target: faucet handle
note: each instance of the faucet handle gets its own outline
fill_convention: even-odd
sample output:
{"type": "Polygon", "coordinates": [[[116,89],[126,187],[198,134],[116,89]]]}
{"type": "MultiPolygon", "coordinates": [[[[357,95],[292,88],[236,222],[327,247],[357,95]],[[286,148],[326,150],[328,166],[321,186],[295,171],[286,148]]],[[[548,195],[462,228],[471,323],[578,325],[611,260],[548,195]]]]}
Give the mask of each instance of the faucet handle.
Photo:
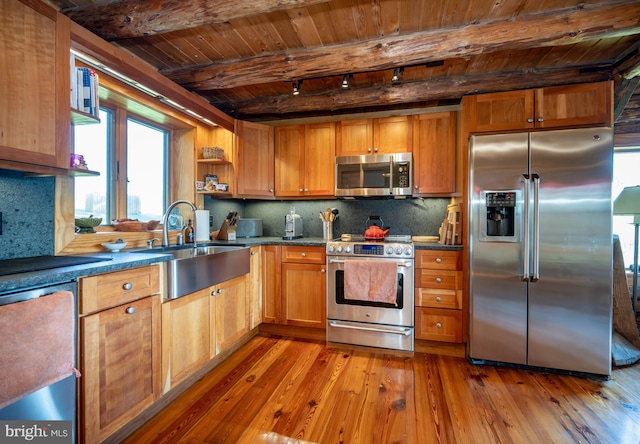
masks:
{"type": "Polygon", "coordinates": [[[157,238],[153,238],[151,239],[146,241],[149,249],[152,249],[154,245],[153,245],[155,241],[159,241],[161,240],[157,238]]]}

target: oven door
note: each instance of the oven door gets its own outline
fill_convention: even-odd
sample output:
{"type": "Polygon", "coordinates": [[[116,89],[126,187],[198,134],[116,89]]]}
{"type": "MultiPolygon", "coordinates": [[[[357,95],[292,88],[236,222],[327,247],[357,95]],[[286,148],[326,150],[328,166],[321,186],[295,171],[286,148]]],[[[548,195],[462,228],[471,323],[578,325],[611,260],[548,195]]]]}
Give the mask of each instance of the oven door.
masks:
{"type": "Polygon", "coordinates": [[[344,264],[350,258],[327,257],[327,341],[412,351],[413,350],[414,334],[413,259],[362,258],[360,257],[351,259],[378,261],[394,261],[398,266],[396,304],[378,302],[353,300],[344,298],[344,264]]]}

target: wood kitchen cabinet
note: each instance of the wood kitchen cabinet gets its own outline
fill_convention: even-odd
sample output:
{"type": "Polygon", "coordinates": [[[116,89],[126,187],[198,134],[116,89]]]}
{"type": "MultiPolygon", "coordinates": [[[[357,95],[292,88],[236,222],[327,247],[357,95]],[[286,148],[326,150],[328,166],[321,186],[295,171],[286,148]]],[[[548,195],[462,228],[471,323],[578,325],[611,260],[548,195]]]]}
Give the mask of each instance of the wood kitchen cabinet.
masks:
{"type": "Polygon", "coordinates": [[[462,251],[430,250],[417,250],[415,262],[416,266],[415,279],[415,331],[416,339],[461,343],[463,339],[463,323],[465,318],[463,314],[462,251]]]}
{"type": "Polygon", "coordinates": [[[219,284],[210,288],[211,297],[216,299],[210,303],[211,320],[215,320],[215,325],[212,325],[211,332],[211,343],[215,343],[215,353],[212,352],[212,357],[226,349],[250,330],[250,302],[248,298],[247,285],[247,281],[248,275],[242,275],[219,284]]]}
{"type": "Polygon", "coordinates": [[[91,443],[103,441],[158,399],[161,395],[161,299],[159,284],[159,265],[148,266],[82,278],[79,282],[80,348],[79,357],[81,377],[80,382],[80,431],[83,442],[91,443]]]}
{"type": "Polygon", "coordinates": [[[282,251],[282,263],[281,267],[282,285],[282,324],[306,327],[326,328],[326,284],[325,249],[321,247],[297,246],[283,246],[282,251]]]}
{"type": "Polygon", "coordinates": [[[162,349],[164,391],[168,391],[207,363],[211,357],[211,329],[215,327],[215,319],[210,319],[210,288],[206,288],[179,298],[168,301],[162,304],[162,349]]]}
{"type": "Polygon", "coordinates": [[[566,85],[553,87],[466,96],[463,99],[462,105],[468,114],[468,126],[470,132],[487,132],[511,130],[521,130],[602,125],[612,125],[613,110],[612,106],[613,94],[613,82],[600,82],[598,83],[566,85]]]}
{"type": "Polygon", "coordinates": [[[347,120],[336,123],[336,156],[411,152],[413,143],[412,116],[394,116],[382,118],[347,120]]]}
{"type": "Polygon", "coordinates": [[[235,164],[236,168],[236,197],[275,198],[274,181],[274,128],[270,126],[237,120],[236,119],[237,151],[235,164]]]}
{"type": "Polygon", "coordinates": [[[413,174],[413,196],[448,195],[455,193],[456,179],[455,175],[456,167],[456,112],[444,112],[418,115],[413,116],[413,159],[414,163],[413,174]]]}
{"type": "MultiPolygon", "coordinates": [[[[229,187],[229,191],[206,190],[197,192],[198,195],[207,195],[218,198],[231,197],[234,191],[235,179],[233,164],[235,138],[234,133],[221,127],[211,128],[198,126],[197,131],[195,159],[196,159],[196,175],[195,180],[204,182],[207,175],[217,175],[219,183],[226,183],[229,187]],[[205,147],[220,147],[224,150],[223,158],[208,159],[204,157],[202,148],[205,147]]],[[[194,184],[189,184],[189,186],[194,186],[194,184]]]]}
{"type": "Polygon", "coordinates": [[[263,276],[262,251],[263,247],[259,246],[250,247],[250,272],[247,281],[247,290],[250,303],[250,317],[249,330],[253,329],[259,325],[262,321],[263,304],[262,303],[262,284],[263,276]]]}
{"type": "Polygon", "coordinates": [[[277,324],[281,324],[281,247],[277,245],[266,245],[262,247],[262,253],[261,257],[262,265],[262,322],[266,323],[277,324]]]}
{"type": "Polygon", "coordinates": [[[70,73],[70,20],[43,2],[7,0],[2,3],[0,18],[0,56],[3,62],[2,77],[0,84],[0,95],[2,102],[0,109],[0,167],[24,171],[65,175],[70,161],[70,99],[69,95],[70,73]]]}
{"type": "Polygon", "coordinates": [[[335,142],[335,124],[331,122],[324,123],[279,127],[275,129],[275,176],[276,180],[275,191],[277,197],[284,197],[326,198],[334,196],[335,142]]]}

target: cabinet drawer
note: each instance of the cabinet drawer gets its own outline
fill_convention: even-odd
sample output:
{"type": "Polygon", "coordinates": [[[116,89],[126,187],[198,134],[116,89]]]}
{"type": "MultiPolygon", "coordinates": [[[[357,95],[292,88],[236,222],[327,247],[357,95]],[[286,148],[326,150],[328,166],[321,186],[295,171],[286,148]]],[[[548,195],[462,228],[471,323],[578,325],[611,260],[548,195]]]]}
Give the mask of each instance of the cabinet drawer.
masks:
{"type": "Polygon", "coordinates": [[[324,247],[294,246],[282,246],[282,262],[306,263],[321,264],[325,264],[325,251],[324,247]]]}
{"type": "Polygon", "coordinates": [[[79,287],[80,291],[79,306],[80,315],[112,307],[155,294],[160,293],[159,278],[159,264],[149,266],[96,275],[80,279],[79,287]]]}
{"type": "Polygon", "coordinates": [[[416,268],[423,268],[445,270],[462,270],[462,255],[460,251],[427,250],[416,250],[416,268]]]}
{"type": "Polygon", "coordinates": [[[462,288],[462,272],[460,271],[439,270],[421,269],[417,269],[415,275],[415,288],[424,288],[443,289],[458,290],[462,288]]]}
{"type": "Polygon", "coordinates": [[[439,289],[425,288],[415,288],[415,307],[426,307],[450,309],[462,309],[462,290],[439,289]]]}
{"type": "Polygon", "coordinates": [[[415,337],[418,339],[462,343],[462,311],[458,310],[440,309],[417,307],[415,311],[415,337]]]}

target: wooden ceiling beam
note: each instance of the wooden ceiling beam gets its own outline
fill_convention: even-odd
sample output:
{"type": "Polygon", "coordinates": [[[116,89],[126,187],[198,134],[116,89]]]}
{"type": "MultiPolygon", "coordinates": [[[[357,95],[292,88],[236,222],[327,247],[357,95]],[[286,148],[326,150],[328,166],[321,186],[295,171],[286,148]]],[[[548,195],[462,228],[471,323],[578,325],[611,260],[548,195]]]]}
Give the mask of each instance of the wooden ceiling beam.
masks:
{"type": "Polygon", "coordinates": [[[310,113],[321,109],[325,112],[379,106],[388,106],[448,99],[460,99],[463,95],[491,92],[517,90],[555,85],[561,83],[584,83],[608,80],[611,76],[609,71],[580,72],[579,68],[552,68],[510,72],[498,72],[484,75],[457,77],[445,77],[426,81],[395,84],[391,85],[356,89],[341,89],[305,94],[303,85],[300,95],[287,94],[233,102],[212,103],[212,105],[237,118],[251,120],[252,116],[262,116],[267,110],[270,115],[310,113]]]}
{"type": "Polygon", "coordinates": [[[597,4],[585,4],[572,8],[546,12],[512,20],[504,20],[488,23],[474,23],[460,28],[423,32],[407,35],[388,37],[350,44],[345,44],[292,51],[218,63],[203,67],[185,68],[161,72],[167,77],[191,90],[198,91],[229,88],[249,85],[352,73],[376,71],[402,66],[416,65],[439,60],[509,50],[574,44],[586,40],[638,34],[640,30],[640,3],[636,0],[621,0],[597,4]]]}
{"type": "Polygon", "coordinates": [[[312,5],[329,1],[330,0],[219,0],[215,1],[199,0],[116,0],[60,10],[75,22],[99,35],[106,40],[113,40],[147,36],[224,22],[242,17],[272,12],[272,11],[306,7],[312,5]]]}

